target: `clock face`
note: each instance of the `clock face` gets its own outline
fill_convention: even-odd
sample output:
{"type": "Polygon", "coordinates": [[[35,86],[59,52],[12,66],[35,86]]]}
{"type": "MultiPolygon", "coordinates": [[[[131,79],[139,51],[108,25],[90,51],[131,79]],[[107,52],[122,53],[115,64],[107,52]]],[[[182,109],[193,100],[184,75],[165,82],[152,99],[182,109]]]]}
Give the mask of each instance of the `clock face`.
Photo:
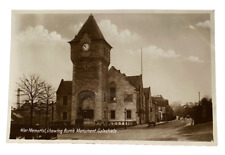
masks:
{"type": "Polygon", "coordinates": [[[90,47],[88,43],[85,43],[85,45],[84,43],[82,47],[83,51],[88,51],[90,47]]]}

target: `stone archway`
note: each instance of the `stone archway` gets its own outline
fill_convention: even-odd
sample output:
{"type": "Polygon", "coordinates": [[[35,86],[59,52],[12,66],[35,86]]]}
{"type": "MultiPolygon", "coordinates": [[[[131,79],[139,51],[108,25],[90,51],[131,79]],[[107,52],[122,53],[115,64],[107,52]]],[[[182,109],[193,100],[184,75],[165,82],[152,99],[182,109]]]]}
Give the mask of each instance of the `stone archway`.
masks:
{"type": "Polygon", "coordinates": [[[85,91],[81,91],[78,95],[79,106],[78,107],[78,118],[83,120],[84,124],[86,122],[92,122],[94,119],[94,115],[95,99],[95,93],[91,91],[87,90],[83,90],[85,91]]]}

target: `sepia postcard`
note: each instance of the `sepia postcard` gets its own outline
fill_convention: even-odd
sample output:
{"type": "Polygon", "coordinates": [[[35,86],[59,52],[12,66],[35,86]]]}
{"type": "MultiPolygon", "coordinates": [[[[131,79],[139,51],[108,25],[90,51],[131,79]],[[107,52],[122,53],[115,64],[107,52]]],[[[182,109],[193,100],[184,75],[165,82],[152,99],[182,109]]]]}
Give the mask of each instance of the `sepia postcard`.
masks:
{"type": "Polygon", "coordinates": [[[121,10],[101,11],[97,10],[69,11],[31,11],[18,11],[12,11],[11,57],[9,93],[8,130],[6,141],[16,143],[88,143],[129,144],[172,145],[217,145],[215,76],[214,21],[214,11],[206,10],[197,11],[139,10],[121,10]]]}

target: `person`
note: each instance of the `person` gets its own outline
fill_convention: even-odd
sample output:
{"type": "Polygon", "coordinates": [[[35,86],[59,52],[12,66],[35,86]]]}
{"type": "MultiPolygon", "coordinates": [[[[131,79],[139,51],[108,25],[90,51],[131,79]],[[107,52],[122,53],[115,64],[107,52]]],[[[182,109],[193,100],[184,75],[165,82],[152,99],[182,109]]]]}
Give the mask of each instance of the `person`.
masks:
{"type": "Polygon", "coordinates": [[[194,125],[194,119],[191,118],[191,125],[194,125]]]}

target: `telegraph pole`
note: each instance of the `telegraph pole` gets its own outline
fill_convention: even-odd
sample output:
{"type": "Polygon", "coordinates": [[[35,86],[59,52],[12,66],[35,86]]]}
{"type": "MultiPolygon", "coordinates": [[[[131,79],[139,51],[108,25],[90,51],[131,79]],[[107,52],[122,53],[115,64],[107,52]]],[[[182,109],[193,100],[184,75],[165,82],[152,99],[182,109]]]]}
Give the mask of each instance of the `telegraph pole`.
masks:
{"type": "Polygon", "coordinates": [[[127,111],[125,107],[124,111],[125,117],[125,125],[124,123],[125,126],[125,130],[126,128],[126,113],[127,111]]]}
{"type": "Polygon", "coordinates": [[[141,73],[143,77],[143,64],[142,61],[143,63],[142,52],[142,47],[141,50],[141,73]]]}
{"type": "Polygon", "coordinates": [[[48,127],[48,121],[49,117],[48,119],[48,112],[49,108],[48,105],[49,107],[48,103],[49,105],[49,100],[47,98],[46,111],[46,130],[48,127]]]}
{"type": "Polygon", "coordinates": [[[20,106],[20,91],[21,91],[19,87],[17,90],[17,108],[21,107],[20,106]]]}
{"type": "MultiPolygon", "coordinates": [[[[140,102],[139,109],[140,107],[139,111],[140,115],[139,113],[140,117],[139,115],[140,119],[140,124],[143,124],[141,123],[142,121],[142,111],[143,113],[142,108],[143,108],[142,105],[143,99],[141,99],[142,97],[141,91],[141,87],[140,86],[140,90],[139,99],[140,102]]],[[[143,82],[143,61],[142,54],[143,56],[142,50],[142,46],[141,49],[141,77],[143,82]]]]}
{"type": "Polygon", "coordinates": [[[52,127],[53,125],[54,113],[54,102],[52,100],[52,127]]]}

